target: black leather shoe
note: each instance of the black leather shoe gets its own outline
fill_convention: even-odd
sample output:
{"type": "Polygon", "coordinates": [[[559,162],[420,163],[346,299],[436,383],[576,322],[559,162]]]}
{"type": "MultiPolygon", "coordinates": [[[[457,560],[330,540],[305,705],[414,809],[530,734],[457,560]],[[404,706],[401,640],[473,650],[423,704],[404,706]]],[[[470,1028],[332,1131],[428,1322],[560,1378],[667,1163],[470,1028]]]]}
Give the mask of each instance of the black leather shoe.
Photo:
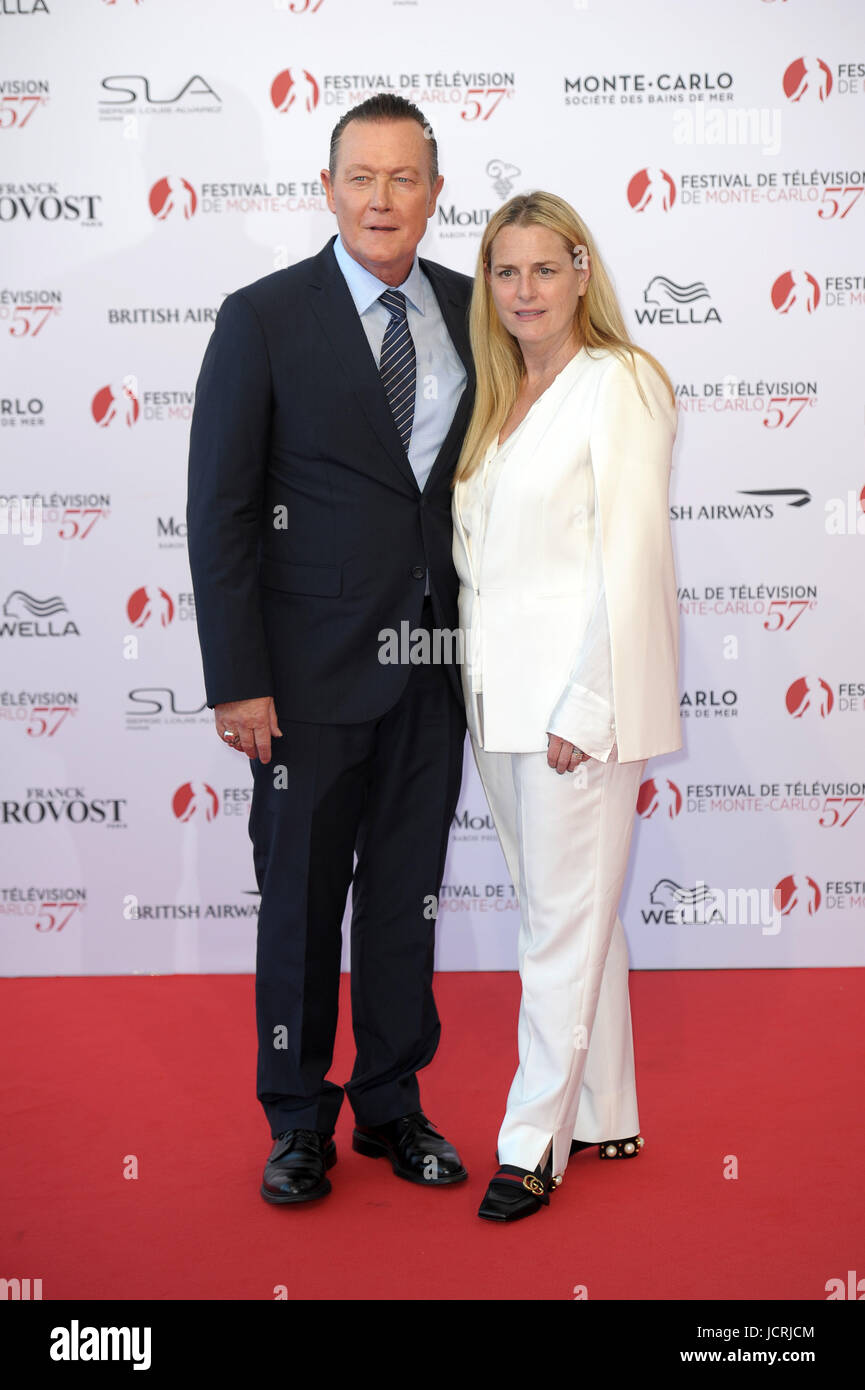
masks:
{"type": "Polygon", "coordinates": [[[477,1214],[482,1218],[499,1222],[511,1222],[526,1217],[549,1205],[550,1193],[559,1183],[551,1178],[551,1164],[549,1160],[542,1171],[539,1165],[533,1172],[513,1165],[502,1165],[492,1179],[477,1214]]]}
{"type": "Polygon", "coordinates": [[[305,1202],[328,1194],[332,1189],[326,1173],[337,1161],[336,1147],[332,1136],[308,1129],[297,1129],[284,1132],[278,1136],[265,1167],[261,1191],[262,1198],[271,1203],[284,1204],[305,1202]]]}
{"type": "MultiPolygon", "coordinates": [[[[615,1141],[607,1141],[597,1144],[600,1159],[627,1158],[637,1157],[644,1145],[644,1139],[638,1135],[629,1138],[615,1141]]],[[[573,1140],[570,1147],[570,1155],[590,1147],[595,1147],[596,1144],[573,1140]]]]}
{"type": "Polygon", "coordinates": [[[455,1148],[435,1130],[423,1112],[417,1111],[381,1126],[371,1127],[358,1125],[354,1128],[352,1146],[356,1152],[373,1158],[386,1157],[390,1159],[393,1172],[404,1179],[426,1186],[444,1186],[465,1180],[468,1175],[455,1148]]]}

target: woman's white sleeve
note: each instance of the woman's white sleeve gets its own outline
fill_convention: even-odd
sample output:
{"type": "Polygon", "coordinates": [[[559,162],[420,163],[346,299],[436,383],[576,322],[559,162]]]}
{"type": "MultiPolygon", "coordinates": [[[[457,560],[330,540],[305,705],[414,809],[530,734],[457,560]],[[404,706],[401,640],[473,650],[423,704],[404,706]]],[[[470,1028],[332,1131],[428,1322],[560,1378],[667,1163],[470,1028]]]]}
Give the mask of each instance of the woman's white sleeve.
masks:
{"type": "Polygon", "coordinates": [[[602,577],[596,603],[568,682],[551,716],[548,732],[566,740],[600,761],[607,762],[615,743],[615,727],[609,630],[604,583],[602,577]]]}

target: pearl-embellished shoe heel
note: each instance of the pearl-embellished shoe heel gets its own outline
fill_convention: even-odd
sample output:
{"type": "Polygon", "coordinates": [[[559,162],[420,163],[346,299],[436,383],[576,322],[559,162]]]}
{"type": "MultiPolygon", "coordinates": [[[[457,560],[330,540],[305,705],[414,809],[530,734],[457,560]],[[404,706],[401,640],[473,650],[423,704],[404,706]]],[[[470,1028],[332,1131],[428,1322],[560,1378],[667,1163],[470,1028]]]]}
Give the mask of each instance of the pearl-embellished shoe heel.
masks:
{"type": "MultiPolygon", "coordinates": [[[[603,1142],[597,1145],[600,1159],[633,1158],[639,1154],[644,1145],[644,1138],[638,1135],[630,1138],[614,1141],[603,1142]]],[[[591,1143],[573,1140],[570,1147],[570,1154],[572,1155],[577,1152],[595,1146],[591,1143]]]]}

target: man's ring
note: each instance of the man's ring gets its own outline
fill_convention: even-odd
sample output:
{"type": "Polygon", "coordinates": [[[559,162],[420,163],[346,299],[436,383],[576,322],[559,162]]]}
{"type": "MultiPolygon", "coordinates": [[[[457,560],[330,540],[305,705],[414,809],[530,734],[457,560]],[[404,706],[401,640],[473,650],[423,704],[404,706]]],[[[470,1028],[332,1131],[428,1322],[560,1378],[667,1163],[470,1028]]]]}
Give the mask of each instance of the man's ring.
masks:
{"type": "Polygon", "coordinates": [[[225,741],[232,742],[236,740],[238,736],[236,733],[226,730],[225,730],[222,735],[225,741]]]}

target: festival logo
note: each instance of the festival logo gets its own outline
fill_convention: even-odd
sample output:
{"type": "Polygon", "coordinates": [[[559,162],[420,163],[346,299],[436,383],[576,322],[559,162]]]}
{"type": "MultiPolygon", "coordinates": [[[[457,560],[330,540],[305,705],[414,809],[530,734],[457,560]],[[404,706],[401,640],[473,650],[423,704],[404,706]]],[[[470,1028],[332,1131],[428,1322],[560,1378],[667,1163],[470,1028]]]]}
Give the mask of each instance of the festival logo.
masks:
{"type": "MultiPolygon", "coordinates": [[[[865,274],[830,274],[823,277],[821,288],[813,276],[804,271],[787,271],[776,279],[771,289],[771,300],[774,308],[780,313],[800,315],[814,313],[820,303],[826,308],[862,308],[865,304],[865,274]]],[[[863,192],[863,187],[853,189],[858,199],[863,192]]]]}
{"type": "MultiPolygon", "coordinates": [[[[270,181],[256,176],[230,181],[202,179],[197,190],[186,179],[173,177],[160,180],[150,192],[150,211],[161,220],[182,215],[187,221],[194,215],[253,214],[262,213],[278,215],[289,213],[327,211],[325,191],[318,177],[302,179],[270,181]]],[[[278,255],[275,259],[276,269],[291,263],[290,258],[280,259],[278,255]]],[[[160,321],[145,314],[135,323],[160,321]]]]}
{"type": "Polygon", "coordinates": [[[676,196],[676,188],[671,175],[659,167],[649,166],[638,171],[630,180],[627,190],[627,199],[632,209],[637,212],[643,212],[649,207],[666,212],[672,209],[676,196]]]}
{"type": "Polygon", "coordinates": [[[48,79],[6,79],[0,80],[0,129],[23,129],[28,123],[36,110],[50,102],[50,88],[48,79]]]}
{"type": "Polygon", "coordinates": [[[802,718],[808,711],[812,716],[819,715],[820,719],[828,717],[834,705],[834,696],[831,688],[825,680],[816,676],[803,676],[794,681],[786,691],[785,702],[789,714],[794,718],[802,718]]]}
{"type": "Polygon", "coordinates": [[[818,401],[818,381],[799,378],[781,379],[768,374],[763,377],[743,378],[729,372],[720,382],[679,381],[673,386],[679,411],[695,414],[720,413],[760,417],[762,427],[770,429],[790,429],[808,408],[816,408],[818,401]]]}
{"type": "Polygon", "coordinates": [[[655,817],[660,820],[666,818],[674,819],[680,814],[682,807],[682,794],[677,785],[669,779],[651,778],[641,784],[638,794],[636,806],[637,814],[644,819],[655,817]]]}
{"type": "Polygon", "coordinates": [[[87,893],[84,887],[51,887],[29,884],[25,886],[0,886],[0,921],[13,922],[17,921],[32,926],[38,933],[60,933],[67,928],[74,928],[80,919],[79,914],[87,907],[87,893]]]}
{"type": "Polygon", "coordinates": [[[270,100],[277,110],[283,109],[283,103],[290,103],[293,89],[290,80],[293,71],[296,77],[296,104],[301,105],[301,96],[307,102],[317,104],[319,87],[322,103],[329,106],[353,106],[378,93],[398,93],[425,111],[447,107],[458,110],[459,118],[467,123],[488,121],[504,101],[513,97],[515,92],[515,74],[511,71],[495,70],[408,72],[326,72],[315,78],[304,69],[289,69],[278,75],[271,87],[270,100]]]}
{"type": "Polygon", "coordinates": [[[100,428],[106,428],[122,417],[129,428],[141,418],[148,425],[155,423],[184,423],[191,419],[194,406],[194,390],[172,388],[153,390],[142,390],[135,374],[124,375],[120,386],[115,382],[100,389],[92,399],[91,414],[100,428]]]}
{"type": "Polygon", "coordinates": [[[801,101],[807,94],[809,99],[823,102],[827,100],[832,90],[833,81],[831,72],[828,66],[822,59],[814,57],[800,57],[793,61],[784,72],[782,84],[785,95],[793,104],[801,101]]]}
{"type": "Polygon", "coordinates": [[[761,625],[766,632],[789,632],[803,616],[818,607],[818,586],[814,584],[792,583],[771,583],[743,584],[735,582],[723,584],[681,586],[677,591],[680,615],[706,617],[756,616],[762,619],[761,625]]]}
{"type": "Polygon", "coordinates": [[[791,874],[780,879],[775,889],[781,916],[787,916],[803,920],[821,913],[850,912],[860,914],[865,907],[865,880],[826,880],[821,887],[810,875],[791,874]]]}
{"type": "Polygon", "coordinates": [[[121,417],[129,428],[138,421],[140,411],[138,383],[135,374],[126,374],[120,383],[109,383],[98,390],[94,395],[91,402],[91,414],[96,423],[102,428],[106,428],[121,417]]]}
{"type": "Polygon", "coordinates": [[[177,788],[172,799],[172,808],[175,818],[185,823],[193,819],[211,821],[215,818],[219,810],[219,801],[216,793],[210,785],[201,781],[190,781],[177,788]]]}
{"type": "Polygon", "coordinates": [[[0,291],[0,320],[9,320],[8,335],[16,339],[35,338],[42,330],[48,321],[56,318],[62,311],[62,291],[55,289],[37,289],[17,290],[5,288],[0,291]]]}
{"type": "Polygon", "coordinates": [[[425,905],[424,916],[433,917],[446,913],[460,913],[519,912],[519,905],[514,887],[510,882],[482,883],[469,883],[443,882],[437,900],[433,899],[425,905]]]}
{"type": "MultiPolygon", "coordinates": [[[[865,803],[865,782],[813,780],[809,782],[803,779],[796,781],[724,783],[720,782],[703,782],[685,785],[685,809],[688,814],[753,814],[816,815],[816,824],[822,829],[845,829],[865,803]]],[[[865,695],[865,682],[861,688],[865,695]]]]}
{"type": "Polygon", "coordinates": [[[148,199],[151,212],[157,220],[165,220],[172,215],[188,220],[192,218],[196,211],[198,199],[194,188],[185,178],[171,175],[160,178],[151,188],[148,199]]]}
{"type": "MultiPolygon", "coordinates": [[[[837,167],[795,168],[772,170],[747,168],[709,171],[680,171],[675,178],[682,206],[746,208],[761,205],[794,205],[815,210],[820,221],[844,220],[861,198],[865,189],[865,168],[837,167]]],[[[775,149],[769,144],[762,152],[767,155],[779,153],[780,139],[778,135],[775,149]]],[[[742,134],[737,143],[757,143],[742,134]]],[[[736,139],[734,131],[728,131],[728,143],[736,139]]],[[[691,113],[681,112],[684,121],[691,113]]],[[[731,118],[737,113],[729,112],[731,118]]]]}
{"type": "Polygon", "coordinates": [[[171,597],[164,589],[151,585],[145,585],[134,591],[128,600],[126,608],[127,615],[133,627],[141,629],[152,619],[155,625],[167,628],[173,620],[176,607],[171,597]]]}
{"type": "Polygon", "coordinates": [[[821,893],[818,885],[812,877],[792,874],[784,877],[776,885],[775,891],[779,896],[779,909],[782,916],[790,916],[791,914],[812,916],[819,910],[821,902],[821,893]]]}
{"type": "Polygon", "coordinates": [[[797,314],[810,314],[816,311],[820,301],[820,288],[815,278],[809,272],[802,270],[787,270],[774,281],[771,292],[772,305],[779,313],[786,314],[795,309],[797,314]]]}
{"type": "Polygon", "coordinates": [[[318,106],[320,98],[320,89],[316,78],[307,69],[299,69],[297,78],[292,69],[288,68],[278,73],[271,84],[270,95],[273,106],[279,113],[286,113],[296,104],[307,112],[311,112],[318,106]]]}
{"type": "Polygon", "coordinates": [[[56,527],[56,537],[66,541],[87,539],[98,522],[111,516],[111,494],[83,493],[37,493],[0,496],[0,535],[6,531],[8,516],[18,522],[21,533],[37,537],[32,543],[40,543],[46,527],[56,527]]]}
{"type": "Polygon", "coordinates": [[[30,738],[53,738],[68,719],[76,717],[79,711],[79,692],[65,691],[5,690],[0,692],[0,719],[17,725],[30,738]]]}

